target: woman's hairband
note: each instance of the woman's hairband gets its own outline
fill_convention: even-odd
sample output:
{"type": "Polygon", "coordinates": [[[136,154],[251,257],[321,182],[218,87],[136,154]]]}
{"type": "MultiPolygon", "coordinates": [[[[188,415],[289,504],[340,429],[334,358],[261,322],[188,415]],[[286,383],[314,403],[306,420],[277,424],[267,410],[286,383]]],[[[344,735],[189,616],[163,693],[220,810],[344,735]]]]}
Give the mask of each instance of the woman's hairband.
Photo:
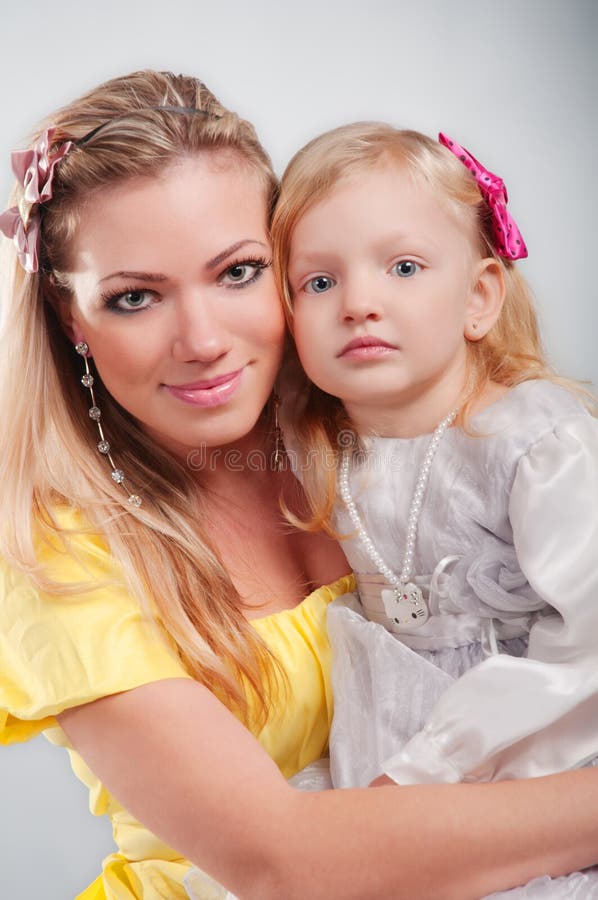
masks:
{"type": "Polygon", "coordinates": [[[80,146],[88,143],[100,131],[109,125],[120,120],[130,118],[134,115],[148,111],[158,111],[169,112],[187,115],[200,115],[211,118],[218,119],[222,118],[221,115],[212,113],[205,110],[192,107],[163,105],[161,106],[150,106],[131,111],[114,117],[100,124],[74,143],[80,146]]]}
{"type": "Polygon", "coordinates": [[[508,195],[505,184],[501,178],[488,170],[466,150],[445,134],[440,133],[438,137],[441,144],[454,154],[472,174],[484,199],[492,213],[492,220],[495,242],[495,248],[499,256],[513,260],[524,258],[528,255],[527,248],[520,232],[515,222],[507,210],[508,195]]]}
{"type": "Polygon", "coordinates": [[[19,261],[26,272],[35,274],[40,266],[38,256],[41,220],[39,206],[52,199],[52,184],[55,166],[75,147],[85,145],[103,128],[115,121],[132,117],[136,114],[151,110],[190,115],[199,115],[219,119],[220,115],[192,107],[172,106],[164,105],[133,110],[103,122],[78,140],[67,140],[50,152],[56,128],[46,129],[30,149],[11,152],[11,162],[14,175],[24,191],[17,206],[10,208],[0,215],[0,231],[14,242],[19,261]]]}

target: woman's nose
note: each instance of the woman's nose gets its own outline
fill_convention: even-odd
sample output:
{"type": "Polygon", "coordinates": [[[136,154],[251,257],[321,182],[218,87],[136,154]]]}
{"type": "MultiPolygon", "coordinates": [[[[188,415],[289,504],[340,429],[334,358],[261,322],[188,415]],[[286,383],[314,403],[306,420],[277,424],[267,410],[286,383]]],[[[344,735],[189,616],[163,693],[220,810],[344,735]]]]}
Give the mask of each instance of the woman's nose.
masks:
{"type": "Polygon", "coordinates": [[[197,362],[208,363],[213,362],[228,352],[232,345],[232,335],[229,328],[219,313],[217,306],[210,299],[195,293],[188,297],[180,298],[176,310],[176,323],[172,351],[176,362],[197,362]]]}

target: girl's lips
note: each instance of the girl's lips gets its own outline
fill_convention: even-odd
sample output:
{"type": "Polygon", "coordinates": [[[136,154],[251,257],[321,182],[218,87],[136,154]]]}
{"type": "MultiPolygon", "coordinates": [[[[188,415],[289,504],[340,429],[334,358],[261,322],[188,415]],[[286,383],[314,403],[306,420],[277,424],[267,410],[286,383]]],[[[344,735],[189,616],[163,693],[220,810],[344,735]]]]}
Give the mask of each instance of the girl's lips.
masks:
{"type": "Polygon", "coordinates": [[[378,338],[368,337],[353,339],[344,347],[338,355],[338,358],[347,359],[361,359],[365,360],[372,359],[389,354],[397,350],[396,346],[389,343],[378,338]]]}
{"type": "Polygon", "coordinates": [[[204,408],[216,407],[225,404],[234,395],[241,383],[243,375],[244,367],[233,372],[227,373],[208,380],[204,380],[184,385],[165,385],[167,390],[178,399],[192,405],[204,408]]]}

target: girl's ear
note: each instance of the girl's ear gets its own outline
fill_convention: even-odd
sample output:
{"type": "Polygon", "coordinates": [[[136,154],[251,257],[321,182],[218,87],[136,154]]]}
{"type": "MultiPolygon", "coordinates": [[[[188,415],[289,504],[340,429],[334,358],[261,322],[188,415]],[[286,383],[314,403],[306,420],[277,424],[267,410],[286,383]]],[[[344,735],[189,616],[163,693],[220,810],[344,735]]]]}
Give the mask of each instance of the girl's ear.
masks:
{"type": "Polygon", "coordinates": [[[464,335],[467,340],[478,341],[488,333],[499,317],[505,299],[505,286],[502,265],[495,258],[491,257],[480,260],[478,264],[476,278],[470,293],[466,309],[466,317],[464,329],[464,335]]]}

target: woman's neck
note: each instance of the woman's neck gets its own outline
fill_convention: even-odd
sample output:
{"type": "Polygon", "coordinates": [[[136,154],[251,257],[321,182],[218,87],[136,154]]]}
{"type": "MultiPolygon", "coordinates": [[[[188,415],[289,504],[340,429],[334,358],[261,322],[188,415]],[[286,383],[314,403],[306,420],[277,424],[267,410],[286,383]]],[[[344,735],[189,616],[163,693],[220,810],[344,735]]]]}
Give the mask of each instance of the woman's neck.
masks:
{"type": "Polygon", "coordinates": [[[256,483],[272,477],[274,466],[274,438],[268,422],[262,416],[250,433],[236,441],[225,445],[212,447],[203,444],[187,456],[187,464],[193,472],[201,486],[211,492],[221,493],[220,489],[228,485],[234,486],[230,490],[238,490],[241,483],[256,483]]]}

